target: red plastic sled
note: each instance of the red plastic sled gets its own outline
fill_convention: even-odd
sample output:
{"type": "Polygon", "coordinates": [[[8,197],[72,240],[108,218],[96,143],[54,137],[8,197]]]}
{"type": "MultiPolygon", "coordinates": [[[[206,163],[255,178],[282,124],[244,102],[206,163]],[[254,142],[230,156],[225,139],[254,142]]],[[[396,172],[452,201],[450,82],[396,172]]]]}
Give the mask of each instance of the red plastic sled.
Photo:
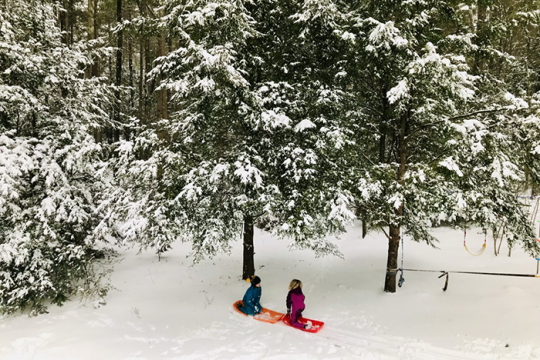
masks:
{"type": "MultiPolygon", "coordinates": [[[[282,319],[282,318],[285,314],[274,311],[263,307],[261,313],[254,316],[252,317],[255,319],[259,321],[270,323],[275,323],[282,319]]],[[[238,304],[242,304],[242,300],[238,300],[233,304],[233,308],[239,313],[245,316],[249,316],[239,310],[237,306],[238,304]]]]}
{"type": "Polygon", "coordinates": [[[324,324],[324,322],[306,318],[302,317],[298,318],[300,322],[305,324],[307,321],[311,321],[312,325],[313,326],[309,329],[303,329],[297,328],[291,325],[290,318],[291,317],[287,314],[288,315],[283,316],[282,321],[287,325],[302,331],[313,333],[316,333],[321,330],[324,324]]]}

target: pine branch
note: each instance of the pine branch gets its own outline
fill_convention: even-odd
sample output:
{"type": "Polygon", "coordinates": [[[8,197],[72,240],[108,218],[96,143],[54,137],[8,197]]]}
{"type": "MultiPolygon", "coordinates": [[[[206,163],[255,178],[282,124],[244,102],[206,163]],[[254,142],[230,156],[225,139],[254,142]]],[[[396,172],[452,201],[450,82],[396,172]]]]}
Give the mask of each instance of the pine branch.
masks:
{"type": "Polygon", "coordinates": [[[450,121],[455,120],[465,118],[480,114],[491,113],[498,112],[506,109],[504,108],[498,108],[496,109],[488,109],[480,110],[466,114],[453,117],[446,119],[450,121]]]}
{"type": "Polygon", "coordinates": [[[380,228],[387,238],[389,240],[391,239],[387,232],[386,232],[382,226],[380,228]]]}
{"type": "Polygon", "coordinates": [[[406,139],[407,139],[420,131],[425,129],[429,127],[435,126],[448,121],[451,121],[465,118],[481,114],[498,112],[506,109],[504,108],[499,108],[497,109],[488,109],[480,110],[466,114],[453,117],[437,121],[427,124],[420,126],[414,130],[409,133],[405,138],[406,139]]]}

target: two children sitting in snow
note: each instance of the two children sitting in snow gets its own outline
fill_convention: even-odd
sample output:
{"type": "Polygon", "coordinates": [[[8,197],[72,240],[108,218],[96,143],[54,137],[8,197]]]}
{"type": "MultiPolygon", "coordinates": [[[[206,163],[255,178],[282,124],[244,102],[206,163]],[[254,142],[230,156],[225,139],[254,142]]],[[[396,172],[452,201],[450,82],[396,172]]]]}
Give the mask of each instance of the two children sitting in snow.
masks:
{"type": "MultiPolygon", "coordinates": [[[[311,323],[303,324],[299,320],[305,308],[305,297],[302,291],[302,281],[293,278],[289,286],[289,291],[286,298],[287,313],[290,317],[290,321],[292,326],[303,329],[311,329],[311,323]]],[[[251,285],[247,290],[243,298],[242,303],[243,305],[238,304],[238,309],[247,315],[253,316],[262,312],[262,306],[260,305],[261,291],[261,279],[257,276],[253,276],[251,279],[251,285]]]]}

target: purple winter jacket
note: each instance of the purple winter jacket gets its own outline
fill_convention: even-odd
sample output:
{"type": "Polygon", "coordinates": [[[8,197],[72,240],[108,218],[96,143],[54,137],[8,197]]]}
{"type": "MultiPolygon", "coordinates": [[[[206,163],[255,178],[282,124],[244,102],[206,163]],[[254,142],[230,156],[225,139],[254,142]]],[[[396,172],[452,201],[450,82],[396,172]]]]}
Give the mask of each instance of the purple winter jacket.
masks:
{"type": "Polygon", "coordinates": [[[300,323],[298,320],[302,313],[305,308],[305,302],[304,304],[305,297],[300,287],[290,290],[287,296],[286,302],[287,308],[288,313],[290,313],[291,324],[296,327],[303,328],[304,324],[300,323]]]}

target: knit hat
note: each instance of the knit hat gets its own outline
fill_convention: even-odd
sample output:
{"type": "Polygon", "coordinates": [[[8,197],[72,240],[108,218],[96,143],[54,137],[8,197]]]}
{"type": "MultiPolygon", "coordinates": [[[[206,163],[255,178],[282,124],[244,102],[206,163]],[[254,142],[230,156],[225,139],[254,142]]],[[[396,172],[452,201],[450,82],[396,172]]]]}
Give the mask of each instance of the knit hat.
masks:
{"type": "Polygon", "coordinates": [[[259,284],[260,282],[261,284],[261,280],[258,276],[254,276],[254,277],[251,281],[252,286],[255,286],[259,284]]]}

